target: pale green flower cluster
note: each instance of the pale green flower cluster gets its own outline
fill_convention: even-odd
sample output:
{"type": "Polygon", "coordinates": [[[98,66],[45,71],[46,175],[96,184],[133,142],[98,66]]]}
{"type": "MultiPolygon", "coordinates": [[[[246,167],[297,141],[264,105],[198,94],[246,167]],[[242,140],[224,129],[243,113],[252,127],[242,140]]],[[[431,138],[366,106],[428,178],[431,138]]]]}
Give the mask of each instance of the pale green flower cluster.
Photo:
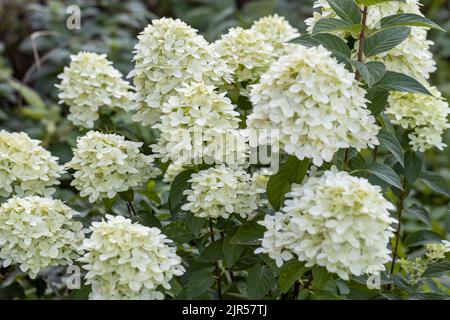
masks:
{"type": "Polygon", "coordinates": [[[172,241],[166,238],[158,228],[150,228],[135,223],[121,216],[106,215],[106,220],[99,222],[94,222],[91,227],[92,235],[84,241],[82,248],[86,253],[79,261],[83,263],[83,268],[87,270],[86,283],[92,285],[92,291],[89,298],[94,300],[103,299],[121,299],[126,300],[130,299],[152,300],[165,298],[160,288],[170,289],[170,281],[173,277],[182,275],[185,270],[181,263],[181,258],[176,255],[176,248],[169,245],[172,241]]]}
{"type": "Polygon", "coordinates": [[[80,191],[82,197],[89,196],[89,201],[94,202],[100,198],[111,198],[115,197],[117,193],[126,191],[142,184],[161,173],[160,170],[154,166],[154,157],[142,154],[139,149],[144,144],[141,142],[134,142],[128,141],[122,136],[115,134],[105,134],[94,131],[89,131],[86,135],[78,138],[76,149],[74,149],[74,158],[65,166],[75,170],[74,179],[71,184],[80,191]]]}
{"type": "Polygon", "coordinates": [[[238,132],[239,113],[235,111],[230,99],[225,97],[225,93],[216,93],[214,86],[208,86],[201,82],[197,83],[194,82],[176,89],[176,95],[171,96],[161,109],[160,123],[155,124],[154,128],[160,129],[160,137],[157,144],[151,146],[157,157],[161,157],[163,161],[171,160],[179,165],[183,165],[206,162],[211,163],[221,163],[226,162],[245,163],[246,154],[245,137],[238,132]]]}
{"type": "Polygon", "coordinates": [[[3,267],[13,264],[19,264],[22,271],[27,273],[34,279],[42,269],[62,265],[69,265],[83,253],[80,246],[85,237],[82,224],[73,220],[78,213],[65,205],[59,200],[35,196],[23,197],[25,198],[13,197],[1,205],[0,210],[0,257],[3,261],[3,267]]]}
{"type": "Polygon", "coordinates": [[[8,197],[14,193],[20,196],[27,195],[43,195],[48,196],[54,193],[55,189],[50,187],[59,184],[58,180],[64,172],[63,166],[58,165],[58,158],[52,156],[50,152],[40,146],[40,141],[32,139],[24,132],[16,133],[10,133],[4,130],[0,130],[0,196],[4,197],[8,197]]]}
{"type": "Polygon", "coordinates": [[[189,211],[198,217],[215,219],[221,217],[225,219],[229,218],[231,214],[235,213],[245,218],[257,209],[259,201],[259,196],[257,187],[250,175],[240,168],[231,168],[224,165],[214,167],[192,174],[190,181],[192,186],[183,192],[187,197],[187,203],[182,206],[182,210],[189,211]]]}
{"type": "Polygon", "coordinates": [[[75,125],[90,128],[94,127],[94,123],[99,117],[100,108],[120,108],[126,110],[131,110],[133,102],[133,95],[130,84],[122,79],[122,75],[118,70],[113,67],[111,62],[106,58],[106,54],[100,54],[89,52],[82,52],[71,56],[71,62],[69,66],[64,68],[64,72],[57,77],[62,81],[56,87],[60,90],[59,97],[60,103],[64,103],[69,106],[70,113],[68,119],[75,125]]]}
{"type": "Polygon", "coordinates": [[[210,44],[194,29],[178,19],[163,18],[158,20],[153,20],[138,37],[139,42],[135,47],[134,53],[135,69],[128,75],[133,78],[136,91],[136,112],[133,119],[147,126],[158,122],[161,108],[183,83],[189,83],[193,81],[202,82],[209,84],[221,84],[231,81],[230,72],[227,66],[212,49],[210,44]]]}
{"type": "Polygon", "coordinates": [[[410,144],[414,150],[422,152],[430,148],[435,147],[441,150],[447,145],[443,143],[442,136],[446,129],[450,127],[447,118],[450,113],[449,104],[441,95],[437,88],[431,86],[429,89],[433,96],[416,93],[412,93],[392,92],[388,99],[389,106],[386,108],[385,112],[389,117],[393,123],[401,126],[405,129],[412,130],[408,135],[410,140],[410,144]]]}
{"type": "MultiPolygon", "coordinates": [[[[371,60],[381,61],[386,65],[388,70],[402,72],[420,80],[429,78],[430,74],[436,70],[435,62],[433,59],[430,49],[434,42],[427,40],[427,30],[420,27],[412,27],[411,32],[407,39],[391,50],[369,58],[371,60]]],[[[384,17],[395,14],[404,13],[412,13],[422,15],[420,11],[420,4],[418,0],[407,0],[403,2],[399,1],[387,1],[374,5],[368,6],[367,27],[372,30],[380,27],[380,20],[384,17]]],[[[312,32],[314,26],[317,21],[323,18],[336,18],[336,15],[326,0],[317,0],[313,6],[321,10],[313,13],[313,16],[305,21],[308,26],[307,31],[312,32]]],[[[335,34],[345,37],[345,32],[336,32],[335,34]]]]}
{"type": "Polygon", "coordinates": [[[391,224],[397,221],[390,217],[388,210],[394,209],[393,205],[383,198],[380,186],[371,185],[366,179],[352,176],[345,172],[339,172],[334,168],[330,171],[325,171],[321,177],[311,177],[302,185],[293,185],[292,190],[287,196],[282,212],[273,216],[267,215],[264,221],[259,222],[268,229],[262,240],[262,248],[258,249],[256,253],[267,253],[281,266],[283,262],[297,256],[298,260],[306,262],[306,267],[311,267],[315,265],[325,267],[329,272],[336,273],[344,280],[348,280],[350,275],[375,274],[385,270],[384,264],[390,260],[389,240],[393,235],[391,224]]]}
{"type": "MultiPolygon", "coordinates": [[[[240,27],[230,28],[227,34],[222,35],[222,37],[213,44],[215,52],[219,54],[220,58],[226,62],[233,72],[234,81],[239,82],[252,83],[256,82],[259,78],[279,56],[286,53],[285,43],[299,36],[298,31],[294,28],[282,17],[275,15],[264,17],[254,23],[250,29],[244,29],[240,27]]],[[[241,94],[246,92],[241,90],[241,94]]]]}
{"type": "MultiPolygon", "coordinates": [[[[278,130],[279,134],[271,139],[278,139],[279,147],[300,159],[311,158],[316,166],[321,166],[324,161],[330,161],[337,150],[341,148],[353,147],[358,150],[378,144],[377,134],[379,130],[374,118],[366,107],[365,91],[355,79],[355,75],[349,71],[332,56],[330,52],[321,46],[308,48],[299,45],[291,54],[283,56],[276,62],[272,64],[269,70],[261,76],[261,81],[251,87],[250,98],[253,105],[253,112],[247,119],[248,127],[252,129],[265,129],[278,130]]],[[[260,135],[261,143],[267,142],[267,137],[260,135]]]]}

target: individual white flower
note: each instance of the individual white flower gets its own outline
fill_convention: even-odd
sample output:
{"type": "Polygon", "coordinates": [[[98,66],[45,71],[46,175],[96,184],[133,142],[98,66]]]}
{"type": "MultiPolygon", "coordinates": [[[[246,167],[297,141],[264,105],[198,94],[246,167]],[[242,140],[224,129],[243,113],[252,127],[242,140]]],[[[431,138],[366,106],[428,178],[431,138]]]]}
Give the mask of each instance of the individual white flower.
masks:
{"type": "Polygon", "coordinates": [[[450,113],[450,109],[447,102],[436,87],[429,87],[429,91],[433,94],[433,96],[417,93],[392,92],[389,96],[388,101],[389,106],[384,110],[393,123],[401,126],[405,129],[412,130],[408,135],[413,150],[422,152],[430,148],[435,147],[441,150],[447,145],[443,143],[442,136],[446,129],[450,127],[447,118],[450,113]]]}
{"type": "Polygon", "coordinates": [[[24,198],[14,197],[1,205],[0,210],[0,257],[3,261],[3,267],[13,264],[19,264],[22,272],[28,272],[31,278],[35,278],[42,269],[62,265],[69,265],[83,253],[80,247],[84,237],[83,225],[71,219],[79,214],[58,200],[33,196],[29,196],[24,198]]]}
{"type": "Polygon", "coordinates": [[[170,160],[185,165],[205,161],[209,163],[244,163],[246,158],[246,137],[238,131],[239,113],[235,111],[230,99],[225,97],[225,93],[217,93],[212,86],[193,82],[176,89],[176,95],[171,96],[161,109],[162,113],[160,123],[153,125],[160,130],[160,137],[157,144],[152,145],[153,152],[164,161],[170,160]]]}
{"type": "MultiPolygon", "coordinates": [[[[280,148],[300,159],[312,158],[314,165],[322,166],[323,161],[330,161],[337,150],[341,148],[353,147],[358,150],[378,144],[377,134],[379,130],[374,118],[366,106],[365,91],[355,79],[354,74],[346,70],[343,64],[338,63],[335,58],[331,57],[331,53],[321,46],[308,48],[299,45],[291,54],[283,56],[271,66],[269,70],[261,76],[260,83],[253,85],[251,89],[250,99],[253,104],[253,112],[247,119],[248,127],[252,129],[263,129],[278,130],[279,134],[274,136],[270,139],[277,139],[280,148]]],[[[260,143],[266,143],[268,137],[259,135],[260,143]]]]}
{"type": "Polygon", "coordinates": [[[275,50],[284,50],[284,44],[291,40],[296,38],[300,35],[297,29],[290,25],[288,21],[283,17],[276,14],[273,15],[265,16],[256,21],[252,24],[251,29],[262,34],[272,45],[275,50]]]}
{"type": "Polygon", "coordinates": [[[117,193],[126,191],[132,188],[140,185],[152,178],[160,174],[160,170],[154,166],[154,157],[142,154],[139,149],[144,144],[141,142],[132,142],[117,134],[105,134],[94,131],[90,131],[85,136],[77,138],[77,146],[74,150],[74,158],[65,166],[75,170],[74,179],[71,184],[80,191],[81,197],[89,196],[89,202],[94,202],[100,198],[113,198],[117,193]]]}
{"type": "Polygon", "coordinates": [[[51,155],[51,153],[42,147],[39,140],[31,139],[25,132],[15,133],[10,133],[4,130],[0,130],[0,196],[4,197],[8,197],[14,193],[20,196],[27,195],[42,195],[49,196],[55,192],[55,189],[51,186],[60,184],[58,180],[64,172],[63,166],[58,165],[58,158],[51,155]]]}
{"type": "Polygon", "coordinates": [[[284,261],[288,261],[294,257],[289,247],[296,241],[295,233],[291,230],[292,226],[290,222],[290,217],[282,212],[277,212],[273,215],[268,214],[264,216],[264,220],[257,222],[261,225],[264,226],[266,230],[262,239],[261,240],[261,246],[255,250],[255,254],[266,253],[271,259],[275,260],[277,266],[280,267],[283,265],[284,261]]]}
{"type": "Polygon", "coordinates": [[[272,62],[276,59],[278,55],[270,41],[262,34],[252,29],[244,29],[240,27],[229,28],[228,33],[223,35],[220,39],[213,43],[214,50],[218,53],[221,59],[226,62],[233,72],[234,80],[238,82],[256,82],[261,74],[267,70],[272,62]]]}
{"type": "Polygon", "coordinates": [[[227,66],[212,49],[210,44],[194,29],[178,19],[164,18],[157,20],[153,20],[138,37],[139,42],[135,47],[134,53],[135,69],[128,75],[133,78],[136,90],[137,112],[132,118],[146,126],[156,123],[159,119],[161,108],[183,83],[188,83],[192,81],[202,81],[209,84],[230,82],[230,71],[227,66]]]}
{"type": "Polygon", "coordinates": [[[390,217],[388,210],[394,209],[393,205],[383,198],[381,188],[370,184],[366,179],[351,176],[346,172],[339,172],[334,168],[330,171],[325,171],[321,177],[311,177],[302,185],[293,185],[291,192],[287,194],[287,199],[282,210],[286,217],[281,218],[280,214],[271,220],[281,223],[274,227],[270,224],[271,218],[267,218],[262,224],[268,229],[261,252],[272,253],[280,266],[283,260],[288,260],[291,256],[283,250],[289,251],[297,256],[298,260],[306,262],[305,267],[311,267],[317,265],[324,267],[330,272],[337,273],[343,280],[349,280],[349,275],[376,274],[385,270],[384,264],[390,260],[389,240],[393,235],[394,230],[390,225],[397,221],[390,217]]]}
{"type": "Polygon", "coordinates": [[[122,75],[118,70],[113,67],[111,62],[106,58],[106,54],[100,54],[89,52],[82,52],[71,56],[71,62],[58,77],[62,82],[55,86],[60,90],[59,95],[60,103],[64,103],[69,106],[70,113],[68,118],[74,125],[90,128],[94,127],[94,123],[99,117],[99,110],[102,108],[112,108],[116,107],[126,110],[130,110],[132,106],[133,95],[130,84],[122,79],[122,75]]]}
{"type": "Polygon", "coordinates": [[[157,228],[151,228],[143,226],[121,216],[106,215],[106,220],[99,222],[94,222],[90,228],[92,232],[91,236],[83,242],[82,248],[86,253],[78,260],[84,264],[83,268],[87,270],[86,283],[92,285],[92,291],[89,298],[95,300],[109,299],[132,300],[136,299],[145,300],[163,299],[164,296],[160,288],[171,289],[170,282],[173,277],[182,275],[185,270],[181,263],[181,258],[176,255],[176,247],[170,246],[171,241],[157,228]]]}
{"type": "Polygon", "coordinates": [[[189,182],[191,182],[191,187],[183,192],[187,197],[187,203],[182,206],[182,210],[189,211],[198,217],[215,219],[221,217],[227,219],[232,213],[239,214],[243,219],[257,209],[259,201],[259,195],[256,185],[249,174],[240,168],[232,168],[222,165],[193,173],[189,182]]]}
{"type": "MultiPolygon", "coordinates": [[[[433,73],[436,69],[430,48],[434,43],[427,39],[427,30],[421,27],[412,27],[411,32],[407,39],[391,50],[369,58],[368,61],[374,60],[384,62],[388,70],[405,73],[419,80],[428,79],[431,73],[433,73]]],[[[401,13],[412,13],[422,15],[420,11],[420,3],[416,0],[408,0],[403,2],[397,1],[389,1],[369,6],[366,24],[369,29],[373,30],[380,27],[380,20],[384,17],[401,13]]],[[[313,17],[305,21],[308,26],[307,30],[311,33],[316,22],[323,18],[336,18],[336,15],[326,0],[319,0],[315,2],[314,7],[321,10],[313,13],[313,17]]],[[[345,37],[347,33],[339,31],[334,34],[345,37]]],[[[357,38],[356,34],[352,35],[357,38]]]]}

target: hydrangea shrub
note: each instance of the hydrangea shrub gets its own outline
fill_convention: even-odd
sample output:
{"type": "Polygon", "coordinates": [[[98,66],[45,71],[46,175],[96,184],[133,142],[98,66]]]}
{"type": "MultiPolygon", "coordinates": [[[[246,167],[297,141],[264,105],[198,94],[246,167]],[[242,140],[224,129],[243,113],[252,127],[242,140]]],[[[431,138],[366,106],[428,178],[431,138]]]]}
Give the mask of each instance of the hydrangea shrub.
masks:
{"type": "Polygon", "coordinates": [[[83,280],[82,290],[63,285],[70,298],[80,293],[90,299],[353,299],[361,292],[371,298],[448,297],[448,261],[450,246],[445,234],[434,228],[416,192],[421,188],[450,199],[448,182],[436,172],[427,170],[425,150],[446,148],[442,137],[448,125],[449,105],[429,79],[436,68],[427,31],[441,28],[421,14],[419,1],[317,0],[313,16],[306,21],[308,32],[302,35],[285,18],[277,15],[262,17],[247,28],[234,26],[212,43],[183,21],[170,18],[154,19],[138,36],[128,82],[103,53],[81,52],[72,56],[70,63],[58,77],[58,98],[69,110],[67,118],[78,130],[71,160],[62,165],[41,144],[24,133],[0,131],[0,260],[4,269],[17,270],[25,277],[44,278],[69,266],[79,267],[83,280]],[[422,221],[425,226],[407,235],[404,225],[405,214],[422,221]],[[66,203],[61,202],[65,187],[78,195],[66,203]],[[76,211],[81,202],[90,209],[76,211]],[[266,150],[271,162],[261,155],[266,150]],[[64,188],[53,188],[62,181],[64,188]]]}

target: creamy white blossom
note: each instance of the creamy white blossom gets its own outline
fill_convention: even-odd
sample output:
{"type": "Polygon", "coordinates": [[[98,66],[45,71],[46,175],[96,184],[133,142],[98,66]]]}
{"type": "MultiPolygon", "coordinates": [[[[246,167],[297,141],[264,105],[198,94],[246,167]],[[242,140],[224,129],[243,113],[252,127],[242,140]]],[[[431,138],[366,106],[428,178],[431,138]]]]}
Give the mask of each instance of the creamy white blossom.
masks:
{"type": "Polygon", "coordinates": [[[202,81],[208,84],[219,84],[230,82],[230,71],[227,66],[212,49],[211,45],[194,29],[178,19],[163,18],[158,20],[153,20],[138,37],[139,41],[134,50],[135,69],[128,75],[133,78],[136,90],[137,108],[133,119],[140,122],[144,125],[150,125],[158,122],[161,108],[183,83],[188,83],[192,81],[202,81]]]}
{"type": "Polygon", "coordinates": [[[132,188],[140,185],[152,178],[160,174],[160,170],[154,166],[154,160],[153,156],[142,154],[139,149],[143,144],[142,142],[136,142],[128,141],[122,136],[115,134],[105,134],[94,131],[89,131],[86,135],[78,138],[73,159],[65,166],[75,170],[74,179],[71,184],[80,191],[81,197],[89,196],[89,201],[94,202],[100,198],[113,198],[117,193],[126,191],[132,188]]]}
{"type": "Polygon", "coordinates": [[[235,111],[230,99],[225,97],[225,93],[217,93],[212,86],[194,82],[176,89],[176,95],[171,96],[161,109],[162,113],[160,120],[154,127],[160,129],[160,137],[157,144],[151,146],[156,155],[164,161],[170,160],[185,165],[204,161],[218,163],[244,163],[246,158],[246,137],[238,131],[239,113],[235,111]]]}
{"type": "MultiPolygon", "coordinates": [[[[252,129],[269,129],[278,130],[279,134],[273,137],[278,140],[280,147],[290,154],[296,155],[299,159],[312,158],[314,165],[322,166],[323,161],[330,161],[337,150],[341,148],[353,147],[358,150],[378,144],[376,136],[379,130],[374,118],[366,107],[365,91],[355,79],[355,75],[345,69],[344,65],[339,63],[332,57],[330,52],[321,46],[308,48],[299,45],[292,53],[281,57],[277,62],[273,63],[269,70],[261,76],[260,82],[252,86],[250,96],[253,106],[253,112],[247,119],[248,127],[252,129]]],[[[260,135],[261,143],[265,143],[268,137],[260,135]]]]}
{"type": "Polygon", "coordinates": [[[62,265],[71,265],[83,252],[80,247],[84,237],[83,225],[72,218],[79,214],[58,200],[33,196],[29,196],[24,198],[14,197],[1,205],[0,210],[0,258],[4,259],[3,267],[13,264],[19,264],[22,271],[27,273],[34,279],[42,269],[62,265]]]}
{"type": "Polygon", "coordinates": [[[251,30],[261,33],[272,45],[275,50],[284,50],[284,45],[291,40],[297,38],[300,34],[297,29],[292,26],[284,17],[275,14],[273,15],[265,16],[254,22],[251,27],[251,30]]]}
{"type": "Polygon", "coordinates": [[[227,219],[233,213],[245,218],[258,208],[259,196],[256,184],[252,179],[250,175],[240,168],[231,168],[224,165],[219,166],[193,173],[189,182],[191,182],[191,187],[183,192],[187,197],[187,203],[182,206],[182,210],[189,211],[198,217],[215,219],[221,217],[227,219]]]}
{"type": "MultiPolygon", "coordinates": [[[[388,51],[369,58],[368,61],[372,60],[381,61],[386,65],[388,70],[405,73],[419,80],[428,79],[431,73],[436,70],[435,62],[433,59],[430,47],[434,44],[431,40],[427,40],[427,30],[421,27],[412,27],[410,34],[407,39],[394,48],[388,51]]],[[[406,13],[412,13],[422,15],[420,11],[420,4],[418,0],[407,0],[403,2],[399,1],[388,1],[369,6],[366,24],[369,29],[373,30],[380,27],[380,20],[384,17],[395,14],[406,13]]],[[[313,16],[305,21],[308,26],[307,30],[311,33],[316,22],[323,18],[335,18],[336,15],[326,0],[319,0],[314,3],[314,7],[320,10],[313,13],[313,16]]],[[[334,33],[340,36],[346,36],[345,32],[338,31],[334,33]]],[[[352,35],[357,38],[357,34],[352,35]]]]}
{"type": "Polygon", "coordinates": [[[86,253],[79,260],[87,271],[85,278],[87,283],[93,287],[89,298],[95,300],[102,299],[115,299],[126,300],[131,299],[151,300],[164,298],[161,288],[170,289],[170,281],[173,277],[182,275],[185,270],[181,263],[181,258],[176,255],[176,247],[168,245],[172,242],[157,228],[151,228],[143,226],[121,216],[106,215],[106,220],[99,222],[93,222],[91,227],[92,235],[83,242],[82,248],[86,253]]]}
{"type": "Polygon", "coordinates": [[[389,240],[393,235],[393,229],[390,225],[397,220],[390,217],[388,210],[394,209],[393,205],[383,198],[381,188],[370,184],[366,179],[351,176],[346,172],[339,172],[334,168],[329,171],[325,171],[321,177],[311,177],[302,185],[293,185],[292,191],[288,193],[282,212],[272,217],[266,217],[264,221],[260,222],[267,230],[262,241],[262,247],[256,251],[267,253],[276,261],[279,266],[294,255],[308,267],[316,265],[326,267],[329,272],[337,273],[343,280],[348,280],[350,275],[375,274],[385,270],[384,264],[390,260],[389,240]]]}
{"type": "Polygon", "coordinates": [[[42,147],[39,140],[31,139],[25,132],[11,133],[1,129],[0,134],[0,196],[5,197],[15,194],[20,196],[27,195],[43,195],[48,196],[56,192],[52,185],[58,185],[60,176],[64,173],[64,167],[58,164],[58,158],[51,155],[51,153],[42,147]]]}
{"type": "Polygon", "coordinates": [[[82,52],[71,56],[71,62],[58,77],[61,81],[56,87],[60,90],[59,95],[60,103],[64,103],[69,106],[70,113],[68,118],[74,125],[90,128],[94,127],[94,123],[99,117],[99,112],[101,108],[120,108],[126,110],[132,109],[133,105],[133,95],[130,84],[126,81],[122,79],[122,74],[112,66],[112,62],[107,59],[106,54],[100,54],[89,52],[82,52]]]}
{"type": "Polygon", "coordinates": [[[446,129],[450,127],[447,119],[450,112],[449,104],[442,96],[437,87],[428,87],[429,91],[433,94],[433,96],[417,93],[391,92],[388,99],[389,106],[384,110],[393,123],[399,125],[408,130],[412,130],[408,135],[413,150],[422,152],[430,148],[435,147],[441,150],[447,145],[443,143],[442,136],[446,129]]]}

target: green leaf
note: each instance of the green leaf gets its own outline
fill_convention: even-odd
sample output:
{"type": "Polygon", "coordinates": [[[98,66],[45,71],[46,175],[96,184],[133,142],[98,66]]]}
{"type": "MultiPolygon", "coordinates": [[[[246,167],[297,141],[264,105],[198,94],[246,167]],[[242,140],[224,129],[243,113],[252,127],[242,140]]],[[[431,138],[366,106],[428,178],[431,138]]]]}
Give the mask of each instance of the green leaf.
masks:
{"type": "Polygon", "coordinates": [[[235,235],[231,238],[230,242],[231,244],[248,245],[255,245],[259,243],[259,239],[261,239],[266,229],[262,226],[253,221],[239,226],[237,231],[235,235]]]}
{"type": "Polygon", "coordinates": [[[365,97],[371,102],[368,106],[368,108],[371,112],[374,117],[378,116],[385,108],[389,94],[389,92],[388,91],[376,90],[369,89],[367,92],[367,96],[365,97]]]}
{"type": "Polygon", "coordinates": [[[352,0],[327,0],[327,1],[337,16],[346,21],[353,24],[360,24],[362,16],[360,7],[352,0]]]}
{"type": "Polygon", "coordinates": [[[161,223],[159,219],[153,214],[152,213],[147,211],[142,210],[137,213],[137,215],[132,219],[137,222],[139,222],[138,223],[148,227],[152,227],[161,228],[161,223]]]}
{"type": "Polygon", "coordinates": [[[396,14],[384,17],[381,20],[381,29],[383,29],[400,26],[418,27],[422,27],[435,29],[446,32],[445,30],[439,26],[439,25],[423,16],[417,14],[409,13],[403,13],[401,14],[396,14]]]}
{"type": "Polygon", "coordinates": [[[294,259],[284,263],[280,270],[279,275],[278,287],[282,293],[286,293],[292,286],[295,282],[301,278],[301,277],[308,269],[304,267],[304,263],[294,259]]]}
{"type": "Polygon", "coordinates": [[[450,261],[441,261],[428,266],[428,267],[422,275],[422,277],[427,278],[432,278],[441,276],[450,272],[450,261]]]}
{"type": "Polygon", "coordinates": [[[350,62],[356,69],[360,74],[364,80],[367,84],[369,88],[373,86],[376,82],[382,79],[386,71],[385,65],[381,62],[375,62],[375,61],[364,64],[356,60],[350,60],[350,62]]]}
{"type": "Polygon", "coordinates": [[[340,31],[359,32],[360,28],[360,24],[353,24],[343,20],[335,18],[323,18],[318,21],[315,24],[313,28],[313,34],[327,32],[340,31]]]}
{"type": "Polygon", "coordinates": [[[214,283],[215,279],[211,271],[201,270],[202,271],[197,271],[191,274],[188,279],[187,289],[187,293],[188,299],[192,299],[201,295],[209,290],[214,283]]]}
{"type": "Polygon", "coordinates": [[[46,105],[42,99],[40,97],[38,93],[31,88],[24,84],[18,81],[10,80],[9,82],[12,88],[19,92],[19,93],[25,100],[28,104],[36,108],[41,110],[45,110],[46,109],[46,105]]]}
{"type": "Polygon", "coordinates": [[[224,260],[226,268],[230,268],[234,266],[234,265],[239,259],[242,253],[245,249],[246,247],[243,245],[235,244],[231,243],[231,241],[236,232],[230,232],[230,230],[224,239],[223,244],[223,252],[224,260]]]}
{"type": "Polygon", "coordinates": [[[176,220],[168,224],[161,229],[162,233],[164,234],[170,239],[180,244],[186,243],[195,238],[191,231],[189,229],[184,221],[180,220],[176,220]]]}
{"type": "Polygon", "coordinates": [[[378,163],[374,162],[376,163],[371,163],[367,169],[371,173],[382,180],[395,187],[401,190],[403,190],[402,184],[400,178],[394,170],[390,167],[382,163],[378,163]]]}
{"type": "Polygon", "coordinates": [[[320,45],[324,46],[327,50],[331,51],[335,56],[342,58],[350,58],[351,54],[350,48],[348,46],[342,39],[334,35],[330,34],[316,34],[314,35],[304,35],[293,40],[292,42],[308,47],[318,46],[320,45]]]}
{"type": "Polygon", "coordinates": [[[429,230],[421,230],[416,232],[415,232],[406,237],[404,244],[409,247],[422,245],[428,243],[437,242],[441,242],[442,238],[439,234],[433,231],[429,230]]]}
{"type": "Polygon", "coordinates": [[[356,0],[357,3],[360,4],[368,6],[373,5],[374,5],[387,2],[405,2],[405,0],[356,0]]]}
{"type": "Polygon", "coordinates": [[[320,289],[324,287],[326,283],[331,277],[329,273],[326,268],[318,266],[314,266],[312,270],[312,274],[313,278],[312,285],[313,288],[320,289]]]}
{"type": "Polygon", "coordinates": [[[450,197],[450,190],[449,186],[447,182],[443,177],[438,174],[428,171],[423,171],[420,176],[423,181],[434,191],[445,196],[450,197]]]}
{"type": "Polygon", "coordinates": [[[195,237],[195,238],[199,238],[201,234],[201,230],[204,226],[206,222],[206,219],[197,217],[193,214],[191,213],[186,213],[186,224],[189,229],[195,237]]]}
{"type": "Polygon", "coordinates": [[[299,160],[294,156],[289,156],[286,162],[281,165],[278,172],[270,177],[267,186],[267,193],[268,199],[271,205],[277,210],[280,208],[284,201],[284,197],[287,192],[290,191],[291,185],[293,183],[301,183],[305,176],[309,166],[310,161],[309,159],[299,160]]]}
{"type": "Polygon", "coordinates": [[[412,184],[420,175],[422,168],[422,161],[420,157],[417,153],[412,150],[408,150],[405,154],[405,165],[404,174],[409,183],[412,184]]]}
{"type": "Polygon", "coordinates": [[[134,200],[134,193],[133,189],[129,189],[129,190],[122,192],[119,193],[120,198],[121,198],[125,201],[130,202],[134,200]]]}
{"type": "Polygon", "coordinates": [[[404,157],[402,147],[400,143],[395,136],[390,133],[390,132],[383,128],[379,131],[378,137],[379,139],[381,144],[385,146],[394,156],[403,167],[404,165],[404,157]]]}
{"type": "Polygon", "coordinates": [[[200,255],[198,259],[199,261],[208,263],[213,262],[220,260],[222,260],[223,256],[223,249],[222,251],[223,243],[223,239],[219,239],[211,243],[207,246],[206,246],[204,250],[200,255]]]}
{"type": "Polygon", "coordinates": [[[383,30],[376,32],[371,35],[364,41],[363,50],[365,56],[368,57],[382,53],[391,50],[402,42],[408,37],[410,32],[410,28],[406,27],[394,27],[392,28],[383,30]]]}
{"type": "Polygon", "coordinates": [[[185,190],[190,188],[191,184],[188,180],[190,180],[193,173],[196,171],[192,169],[187,169],[187,170],[180,172],[174,179],[170,188],[169,197],[169,206],[170,212],[174,215],[179,212],[183,204],[183,200],[185,199],[185,195],[183,193],[185,190]]]}
{"type": "Polygon", "coordinates": [[[382,79],[378,82],[371,88],[374,90],[379,90],[398,91],[405,92],[422,93],[430,95],[432,94],[419,82],[413,78],[407,75],[401,73],[390,71],[386,71],[386,72],[382,79]]]}
{"type": "Polygon", "coordinates": [[[148,199],[153,201],[159,205],[161,204],[161,200],[156,192],[152,190],[148,190],[142,189],[141,190],[137,190],[138,193],[142,195],[143,195],[148,198],[148,199]]]}
{"type": "Polygon", "coordinates": [[[417,219],[423,222],[428,225],[431,225],[428,211],[425,208],[417,206],[418,205],[413,205],[405,210],[405,216],[408,217],[412,217],[417,219]]]}
{"type": "Polygon", "coordinates": [[[268,267],[262,266],[256,266],[248,270],[248,274],[246,278],[247,290],[247,294],[249,299],[260,299],[264,297],[272,288],[275,282],[274,276],[272,271],[268,267]]]}

